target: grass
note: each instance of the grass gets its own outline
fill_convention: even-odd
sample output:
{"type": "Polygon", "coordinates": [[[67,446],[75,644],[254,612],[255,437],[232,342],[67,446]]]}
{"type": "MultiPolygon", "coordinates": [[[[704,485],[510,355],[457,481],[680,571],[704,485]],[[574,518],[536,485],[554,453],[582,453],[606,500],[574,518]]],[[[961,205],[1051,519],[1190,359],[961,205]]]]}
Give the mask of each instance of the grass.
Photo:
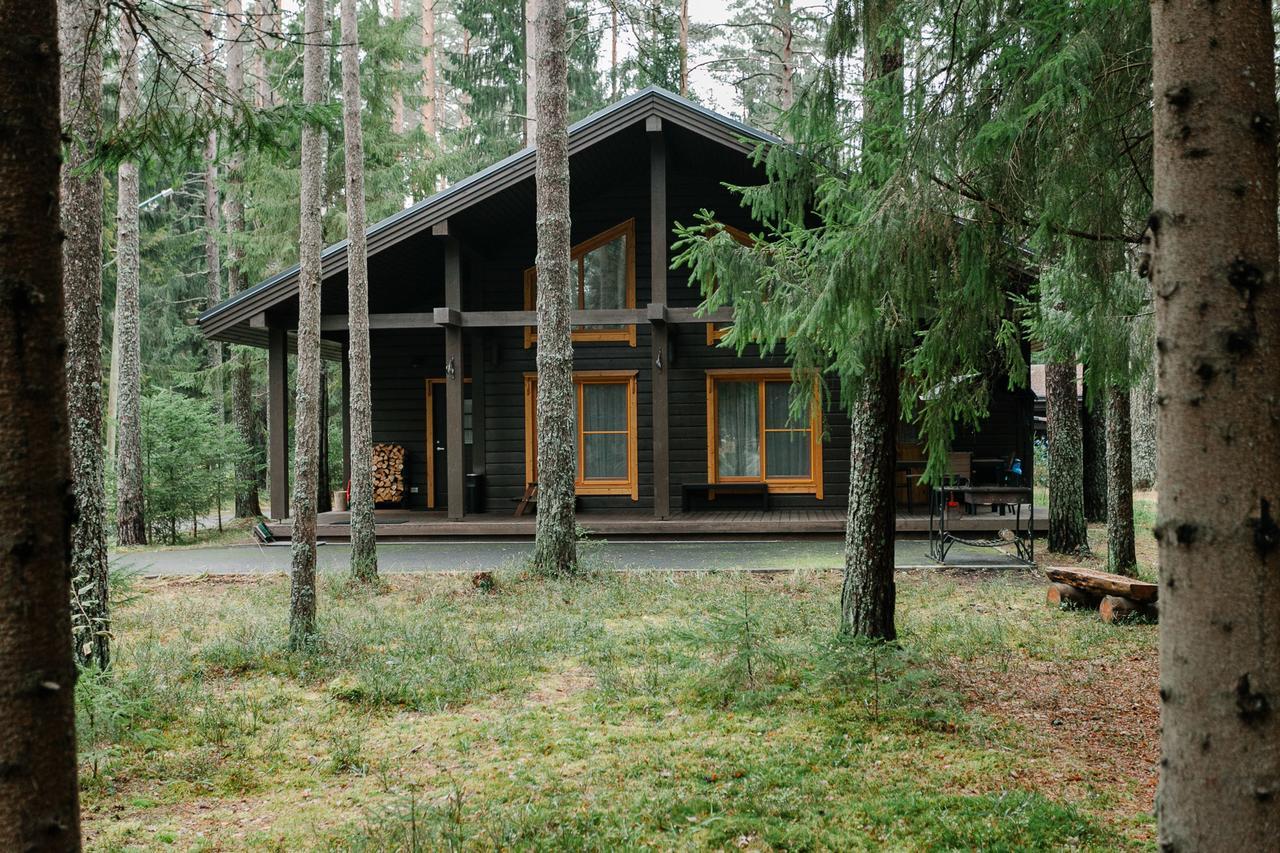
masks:
{"type": "Polygon", "coordinates": [[[839,575],[800,571],[781,575],[602,574],[573,584],[501,575],[492,595],[475,590],[466,577],[396,575],[383,595],[353,593],[336,578],[322,579],[320,644],[307,657],[284,650],[287,581],[278,577],[133,582],[131,601],[117,610],[117,664],[110,676],[86,675],[78,688],[85,827],[90,849],[430,850],[495,848],[568,849],[1041,849],[1149,846],[1156,718],[1153,626],[1106,627],[1093,616],[1045,608],[1040,581],[1030,574],[903,572],[899,583],[900,644],[891,646],[851,643],[836,637],[839,575]]]}

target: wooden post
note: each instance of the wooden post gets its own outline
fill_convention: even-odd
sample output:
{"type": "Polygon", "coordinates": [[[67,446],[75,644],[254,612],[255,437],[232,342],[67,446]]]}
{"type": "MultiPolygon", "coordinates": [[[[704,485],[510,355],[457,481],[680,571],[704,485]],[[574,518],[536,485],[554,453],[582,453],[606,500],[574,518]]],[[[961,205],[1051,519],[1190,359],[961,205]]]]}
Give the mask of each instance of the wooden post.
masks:
{"type": "Polygon", "coordinates": [[[652,357],[651,366],[652,390],[654,515],[660,520],[670,517],[668,370],[668,327],[665,321],[665,310],[667,299],[668,235],[666,151],[661,118],[651,117],[645,121],[650,145],[650,316],[662,318],[651,322],[652,357]]]}
{"type": "Polygon", "coordinates": [[[485,333],[474,329],[471,333],[471,363],[472,429],[472,473],[485,474],[487,470],[486,457],[485,424],[485,381],[486,369],[484,348],[486,341],[485,333]]]}
{"type": "Polygon", "coordinates": [[[288,434],[288,364],[287,331],[282,328],[269,328],[268,363],[268,441],[270,510],[272,519],[282,519],[289,516],[288,434]]]}
{"type": "Polygon", "coordinates": [[[342,432],[343,476],[342,487],[345,491],[349,484],[351,476],[351,437],[350,384],[350,362],[349,351],[344,347],[341,364],[342,370],[342,432]]]}
{"type": "MultiPolygon", "coordinates": [[[[462,326],[452,322],[445,326],[446,430],[447,476],[447,513],[450,520],[462,520],[464,515],[465,460],[464,431],[464,387],[465,377],[462,326]]],[[[461,264],[460,249],[456,237],[447,236],[445,246],[445,294],[446,308],[453,312],[460,312],[462,307],[461,290],[461,264]]]]}

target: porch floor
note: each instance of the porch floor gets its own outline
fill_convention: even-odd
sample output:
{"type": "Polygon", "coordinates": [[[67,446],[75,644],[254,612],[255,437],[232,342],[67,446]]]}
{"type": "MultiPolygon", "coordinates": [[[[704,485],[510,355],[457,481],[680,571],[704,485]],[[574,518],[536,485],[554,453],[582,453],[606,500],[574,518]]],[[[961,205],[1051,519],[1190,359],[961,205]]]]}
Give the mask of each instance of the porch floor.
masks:
{"type": "MultiPolygon", "coordinates": [[[[679,512],[664,520],[639,510],[585,511],[578,514],[578,523],[593,535],[625,537],[633,536],[772,537],[795,535],[842,535],[846,513],[836,509],[780,509],[776,510],[720,510],[679,512]]],[[[533,537],[536,518],[531,514],[516,518],[510,511],[473,514],[452,522],[443,511],[384,509],[376,511],[378,538],[387,540],[448,537],[533,537]]],[[[958,533],[991,532],[1014,526],[1012,516],[984,512],[948,519],[948,530],[958,533]]],[[[340,542],[349,538],[349,512],[321,513],[317,520],[317,537],[340,542]]],[[[929,527],[929,514],[899,512],[896,517],[896,533],[910,535],[927,535],[929,527]]],[[[290,519],[267,523],[276,538],[289,538],[291,527],[290,519]]],[[[1035,507],[1034,532],[1045,533],[1048,528],[1047,508],[1035,507]]]]}

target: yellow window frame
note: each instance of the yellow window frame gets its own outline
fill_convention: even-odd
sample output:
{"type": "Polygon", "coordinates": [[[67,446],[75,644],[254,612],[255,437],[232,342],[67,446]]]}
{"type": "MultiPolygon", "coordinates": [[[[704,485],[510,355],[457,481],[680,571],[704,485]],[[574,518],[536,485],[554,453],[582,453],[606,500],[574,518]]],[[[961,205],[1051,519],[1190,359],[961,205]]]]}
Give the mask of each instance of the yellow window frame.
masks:
{"type": "MultiPolygon", "coordinates": [[[[578,371],[574,373],[576,451],[575,490],[578,495],[629,495],[633,501],[638,500],[638,415],[637,370],[598,370],[594,371],[578,371]],[[592,384],[625,385],[627,390],[627,477],[615,479],[584,479],[584,434],[582,412],[584,387],[592,384]]],[[[527,485],[537,483],[537,445],[536,441],[537,373],[524,373],[525,420],[525,480],[527,485]]],[[[585,434],[620,434],[622,431],[589,431],[585,434]]]]}
{"type": "Polygon", "coordinates": [[[822,463],[821,396],[818,380],[814,377],[809,423],[808,427],[768,428],[765,413],[765,384],[781,382],[793,383],[792,372],[786,368],[769,369],[735,368],[706,371],[707,451],[708,483],[764,482],[770,493],[785,494],[813,494],[819,501],[824,498],[822,463]],[[717,385],[721,382],[754,382],[757,386],[757,398],[759,433],[760,475],[751,477],[721,477],[718,472],[718,412],[717,385]],[[767,434],[778,432],[806,432],[810,434],[809,450],[810,456],[809,476],[805,477],[771,477],[767,475],[767,434]]]}
{"type": "MultiPolygon", "coordinates": [[[[584,306],[585,256],[593,250],[609,243],[621,236],[625,236],[626,262],[626,279],[625,308],[636,308],[635,219],[632,218],[571,247],[571,264],[577,275],[577,307],[580,311],[584,306]]],[[[571,333],[572,342],[624,342],[635,348],[637,344],[636,324],[630,324],[614,329],[574,329],[571,333]]],[[[537,270],[535,265],[524,270],[524,310],[536,310],[536,292],[537,270]]],[[[524,346],[529,349],[537,342],[537,327],[525,326],[524,331],[524,346]]]]}

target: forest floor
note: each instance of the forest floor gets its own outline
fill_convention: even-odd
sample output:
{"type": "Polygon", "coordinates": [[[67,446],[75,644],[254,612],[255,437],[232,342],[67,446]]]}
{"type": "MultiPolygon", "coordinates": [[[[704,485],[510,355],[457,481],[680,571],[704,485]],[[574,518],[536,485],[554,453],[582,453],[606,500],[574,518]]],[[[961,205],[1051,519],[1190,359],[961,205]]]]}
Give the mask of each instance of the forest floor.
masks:
{"type": "Polygon", "coordinates": [[[85,675],[78,690],[85,832],[90,849],[428,850],[493,848],[986,849],[1150,847],[1158,741],[1156,627],[1144,624],[1106,626],[1094,614],[1046,607],[1042,577],[1027,569],[996,571],[914,570],[899,572],[899,644],[874,646],[837,640],[840,574],[803,570],[779,574],[600,573],[571,583],[499,573],[491,593],[475,588],[468,576],[395,575],[383,593],[354,591],[337,576],[321,577],[319,644],[307,655],[284,650],[288,582],[281,576],[123,580],[116,594],[117,664],[109,676],[85,675]]]}

